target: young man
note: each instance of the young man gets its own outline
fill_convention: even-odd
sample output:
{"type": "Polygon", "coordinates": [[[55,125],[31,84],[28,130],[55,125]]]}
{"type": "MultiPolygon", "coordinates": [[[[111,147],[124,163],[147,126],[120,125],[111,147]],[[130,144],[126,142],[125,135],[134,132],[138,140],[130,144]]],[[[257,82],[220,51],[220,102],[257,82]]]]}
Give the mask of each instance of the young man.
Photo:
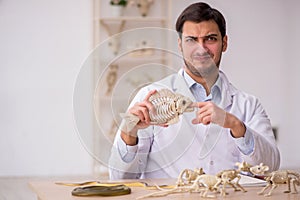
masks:
{"type": "Polygon", "coordinates": [[[179,35],[178,44],[183,56],[185,65],[178,73],[169,76],[140,90],[130,105],[128,112],[139,117],[140,121],[130,133],[120,129],[116,136],[109,163],[111,179],[138,178],[164,178],[177,177],[182,169],[188,168],[192,169],[202,167],[207,174],[214,174],[222,170],[234,168],[235,163],[245,161],[253,165],[263,163],[269,166],[271,171],[279,168],[280,158],[275,142],[270,121],[259,101],[253,96],[247,94],[233,87],[223,72],[219,70],[222,54],[227,48],[227,40],[225,19],[219,11],[204,3],[194,3],[186,8],[177,19],[176,28],[179,35]],[[167,126],[163,125],[159,126],[150,125],[149,111],[153,110],[153,106],[148,100],[151,95],[161,88],[166,88],[191,98],[195,103],[196,111],[191,113],[184,113],[181,117],[179,123],[167,126]]]}

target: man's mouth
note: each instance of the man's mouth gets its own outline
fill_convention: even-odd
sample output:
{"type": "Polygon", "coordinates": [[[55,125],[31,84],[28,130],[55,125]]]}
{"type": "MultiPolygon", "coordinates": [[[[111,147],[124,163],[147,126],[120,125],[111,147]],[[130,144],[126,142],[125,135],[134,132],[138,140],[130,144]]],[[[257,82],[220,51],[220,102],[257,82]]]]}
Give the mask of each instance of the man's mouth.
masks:
{"type": "Polygon", "coordinates": [[[196,54],[198,55],[193,55],[192,57],[193,61],[198,61],[203,62],[209,60],[213,59],[212,58],[209,54],[196,54]]]}

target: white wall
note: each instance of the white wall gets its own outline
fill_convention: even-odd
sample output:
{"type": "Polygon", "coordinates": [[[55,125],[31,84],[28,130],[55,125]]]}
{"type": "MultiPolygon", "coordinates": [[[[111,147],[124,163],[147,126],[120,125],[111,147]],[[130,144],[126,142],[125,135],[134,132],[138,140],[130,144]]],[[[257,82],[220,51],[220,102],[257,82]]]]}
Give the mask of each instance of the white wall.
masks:
{"type": "MultiPolygon", "coordinates": [[[[72,101],[73,89],[80,67],[92,48],[92,0],[61,0],[0,0],[0,131],[0,176],[59,175],[89,174],[92,170],[92,158],[83,147],[77,134],[73,120],[72,101]]],[[[300,95],[299,84],[300,70],[298,66],[300,25],[297,21],[300,17],[299,11],[300,1],[272,0],[243,0],[239,1],[233,0],[222,1],[212,0],[207,2],[224,12],[228,24],[229,44],[228,50],[224,55],[221,68],[225,71],[235,85],[244,90],[259,97],[268,112],[273,123],[279,130],[278,144],[281,151],[283,168],[300,168],[300,156],[294,156],[295,152],[300,152],[300,138],[297,127],[300,95]]],[[[173,0],[174,10],[174,20],[182,9],[192,1],[173,0]]],[[[92,124],[90,116],[83,117],[91,129],[92,124]]],[[[88,99],[82,98],[90,109],[88,99]]]]}
{"type": "Polygon", "coordinates": [[[282,78],[277,81],[284,86],[283,100],[279,106],[283,108],[281,113],[277,114],[281,116],[279,145],[281,150],[282,156],[282,167],[296,168],[300,169],[300,158],[299,154],[300,150],[299,140],[300,142],[299,125],[298,127],[300,121],[299,117],[300,111],[300,69],[299,65],[300,51],[299,52],[300,42],[299,36],[300,34],[300,25],[299,21],[300,15],[299,11],[300,7],[300,1],[290,1],[294,3],[286,4],[284,8],[285,19],[284,23],[287,28],[284,30],[284,34],[281,40],[282,40],[284,49],[283,56],[284,57],[282,65],[280,71],[282,78]]]}
{"type": "Polygon", "coordinates": [[[90,174],[92,160],[81,144],[74,125],[72,105],[73,88],[77,75],[84,60],[92,49],[92,0],[62,0],[0,0],[0,112],[0,176],[59,175],[90,174]]]}

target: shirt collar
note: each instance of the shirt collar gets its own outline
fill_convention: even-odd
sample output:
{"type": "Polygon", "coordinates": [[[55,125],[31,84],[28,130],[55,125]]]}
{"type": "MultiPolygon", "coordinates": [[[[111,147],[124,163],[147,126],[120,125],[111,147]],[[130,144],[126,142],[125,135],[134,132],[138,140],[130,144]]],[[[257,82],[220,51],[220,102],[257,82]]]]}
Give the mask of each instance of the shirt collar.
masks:
{"type": "MultiPolygon", "coordinates": [[[[215,103],[219,103],[221,99],[222,83],[222,79],[221,81],[220,75],[219,75],[216,81],[213,86],[212,85],[210,96],[209,94],[208,99],[214,101],[215,103]]],[[[193,80],[183,69],[183,74],[182,74],[189,88],[192,89],[192,87],[196,84],[200,84],[193,80]]]]}
{"type": "Polygon", "coordinates": [[[185,71],[184,69],[183,71],[183,76],[189,88],[191,88],[196,82],[189,76],[191,75],[188,75],[185,71]]]}

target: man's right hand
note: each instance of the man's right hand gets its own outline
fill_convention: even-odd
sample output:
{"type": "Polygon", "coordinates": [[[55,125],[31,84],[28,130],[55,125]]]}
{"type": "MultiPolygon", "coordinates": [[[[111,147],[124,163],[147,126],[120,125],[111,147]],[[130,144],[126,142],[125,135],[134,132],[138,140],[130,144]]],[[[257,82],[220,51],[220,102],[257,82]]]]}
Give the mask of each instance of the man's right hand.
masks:
{"type": "Polygon", "coordinates": [[[139,122],[138,123],[129,134],[123,131],[121,131],[121,137],[126,144],[129,145],[136,145],[138,140],[137,139],[137,131],[140,129],[144,129],[150,126],[151,119],[150,118],[149,112],[155,112],[155,109],[151,102],[149,100],[150,96],[156,93],[158,91],[156,90],[151,90],[146,96],[144,100],[142,102],[138,102],[132,107],[128,109],[128,113],[132,114],[138,117],[139,118],[139,122]]]}

